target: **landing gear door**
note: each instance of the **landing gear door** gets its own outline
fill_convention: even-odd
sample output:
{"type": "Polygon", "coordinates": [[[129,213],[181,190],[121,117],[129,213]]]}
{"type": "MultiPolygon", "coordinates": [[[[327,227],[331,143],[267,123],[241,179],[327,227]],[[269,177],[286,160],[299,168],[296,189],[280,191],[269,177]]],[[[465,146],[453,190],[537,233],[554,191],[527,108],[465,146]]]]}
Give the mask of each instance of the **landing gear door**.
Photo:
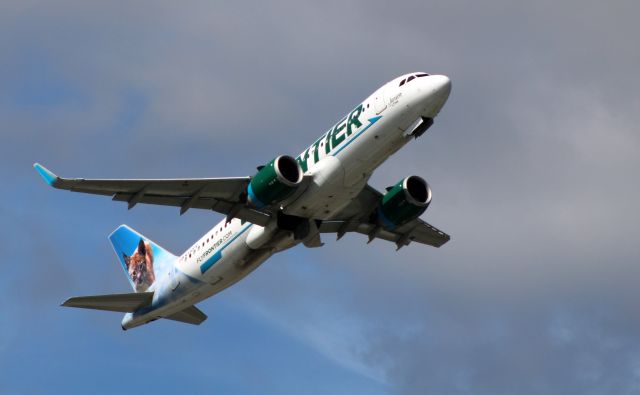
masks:
{"type": "Polygon", "coordinates": [[[381,88],[375,92],[374,105],[375,110],[377,115],[384,111],[387,107],[384,94],[386,85],[381,88]]]}

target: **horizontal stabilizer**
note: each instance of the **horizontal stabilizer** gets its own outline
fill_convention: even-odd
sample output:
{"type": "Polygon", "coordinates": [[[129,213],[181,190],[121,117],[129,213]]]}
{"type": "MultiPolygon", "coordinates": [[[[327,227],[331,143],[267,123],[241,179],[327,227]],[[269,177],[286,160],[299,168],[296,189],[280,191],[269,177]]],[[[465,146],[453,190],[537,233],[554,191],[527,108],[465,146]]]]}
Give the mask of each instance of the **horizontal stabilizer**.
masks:
{"type": "Polygon", "coordinates": [[[142,292],[138,293],[113,294],[75,297],[70,298],[61,304],[61,306],[111,311],[122,312],[134,312],[143,307],[151,305],[153,296],[153,292],[142,292]]]}
{"type": "Polygon", "coordinates": [[[191,306],[179,312],[169,316],[163,317],[170,320],[178,321],[190,324],[196,325],[200,324],[207,319],[207,315],[205,314],[195,306],[191,306]]]}

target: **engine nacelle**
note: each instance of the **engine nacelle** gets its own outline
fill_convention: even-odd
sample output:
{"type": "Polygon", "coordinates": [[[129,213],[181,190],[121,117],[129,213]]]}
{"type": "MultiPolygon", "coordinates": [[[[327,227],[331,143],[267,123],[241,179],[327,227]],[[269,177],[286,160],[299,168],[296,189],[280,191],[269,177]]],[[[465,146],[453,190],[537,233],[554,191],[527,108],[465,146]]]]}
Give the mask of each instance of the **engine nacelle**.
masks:
{"type": "Polygon", "coordinates": [[[420,216],[427,208],[431,202],[432,194],[431,190],[427,182],[419,176],[410,176],[403,179],[389,189],[383,197],[378,210],[378,217],[381,223],[387,228],[392,230],[420,216]]]}
{"type": "Polygon", "coordinates": [[[247,189],[247,198],[249,203],[256,208],[260,208],[277,202],[281,202],[293,194],[302,180],[303,176],[303,172],[296,160],[290,156],[282,155],[274,159],[261,168],[251,180],[247,189]]]}

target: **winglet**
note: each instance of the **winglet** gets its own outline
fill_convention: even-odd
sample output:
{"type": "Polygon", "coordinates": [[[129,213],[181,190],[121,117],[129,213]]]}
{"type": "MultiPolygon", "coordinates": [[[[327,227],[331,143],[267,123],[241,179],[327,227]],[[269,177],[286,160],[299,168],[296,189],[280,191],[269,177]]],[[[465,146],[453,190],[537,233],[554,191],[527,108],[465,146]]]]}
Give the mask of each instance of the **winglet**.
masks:
{"type": "Polygon", "coordinates": [[[53,186],[60,180],[60,178],[52,172],[43,166],[38,163],[34,163],[33,167],[45,181],[48,185],[53,186]]]}

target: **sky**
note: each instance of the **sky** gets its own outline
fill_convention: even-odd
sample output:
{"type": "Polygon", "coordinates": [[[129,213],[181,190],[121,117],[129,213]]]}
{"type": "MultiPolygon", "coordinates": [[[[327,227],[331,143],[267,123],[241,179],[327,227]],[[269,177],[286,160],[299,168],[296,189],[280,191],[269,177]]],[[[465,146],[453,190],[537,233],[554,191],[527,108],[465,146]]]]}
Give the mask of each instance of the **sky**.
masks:
{"type": "Polygon", "coordinates": [[[640,394],[640,229],[638,170],[640,166],[640,52],[638,48],[640,3],[634,0],[517,2],[498,0],[299,2],[112,2],[4,0],[0,3],[0,214],[0,254],[0,393],[121,393],[327,394],[640,394]],[[381,165],[370,182],[381,189],[408,175],[417,174],[429,181],[435,197],[423,218],[453,236],[441,249],[412,245],[397,252],[392,244],[378,240],[368,245],[363,235],[348,235],[338,242],[326,235],[323,249],[296,248],[276,255],[240,283],[198,305],[210,318],[198,327],[163,320],[123,333],[118,313],[60,308],[59,304],[70,296],[131,292],[106,235],[124,222],[174,253],[180,253],[222,218],[216,213],[193,209],[181,216],[176,208],[138,205],[132,211],[108,198],[48,189],[31,167],[36,160],[64,177],[143,178],[245,176],[279,154],[296,155],[381,84],[410,71],[447,74],[454,90],[431,130],[381,165]]]}

